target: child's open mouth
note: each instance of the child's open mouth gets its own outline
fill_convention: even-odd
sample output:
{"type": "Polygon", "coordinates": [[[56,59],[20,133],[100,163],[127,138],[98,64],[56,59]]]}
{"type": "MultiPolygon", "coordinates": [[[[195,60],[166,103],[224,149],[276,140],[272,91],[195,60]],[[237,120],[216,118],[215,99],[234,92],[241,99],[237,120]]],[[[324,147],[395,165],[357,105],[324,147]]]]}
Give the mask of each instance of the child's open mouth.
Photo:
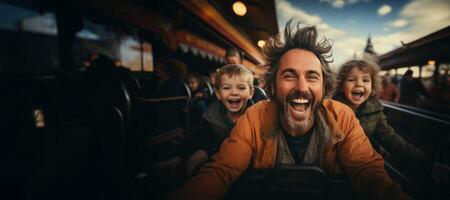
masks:
{"type": "Polygon", "coordinates": [[[242,100],[238,99],[232,99],[228,100],[229,104],[233,107],[239,107],[241,104],[242,100]]]}
{"type": "Polygon", "coordinates": [[[352,91],[351,94],[353,99],[357,100],[361,100],[364,96],[365,92],[364,94],[364,91],[352,91]]]}

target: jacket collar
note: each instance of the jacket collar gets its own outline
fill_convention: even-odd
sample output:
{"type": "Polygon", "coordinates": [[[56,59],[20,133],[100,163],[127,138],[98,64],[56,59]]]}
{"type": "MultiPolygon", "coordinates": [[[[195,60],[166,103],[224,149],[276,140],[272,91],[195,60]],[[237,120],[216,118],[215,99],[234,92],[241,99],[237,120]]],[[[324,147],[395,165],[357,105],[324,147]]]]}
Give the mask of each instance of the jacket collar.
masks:
{"type": "MultiPolygon", "coordinates": [[[[332,113],[322,104],[320,111],[324,117],[325,122],[326,120],[326,125],[327,125],[330,131],[331,135],[330,140],[333,145],[337,143],[342,141],[344,138],[344,134],[339,125],[336,119],[338,118],[336,117],[335,117],[333,113],[332,113]]],[[[329,100],[323,100],[326,101],[331,101],[329,100]]]]}
{"type": "MultiPolygon", "coordinates": [[[[320,111],[319,117],[315,117],[318,122],[320,120],[322,125],[330,132],[330,141],[332,145],[342,141],[344,139],[344,135],[336,120],[336,119],[332,113],[329,110],[328,111],[324,105],[324,101],[329,101],[331,100],[324,100],[320,106],[319,109],[319,113],[320,111]]],[[[277,129],[281,128],[279,121],[278,105],[274,102],[274,104],[272,109],[274,110],[270,113],[275,113],[272,115],[275,115],[272,121],[273,121],[273,125],[271,129],[267,132],[263,132],[263,138],[269,139],[273,139],[277,138],[278,131],[277,129]]],[[[318,126],[314,126],[315,129],[318,126]]]]}
{"type": "Polygon", "coordinates": [[[357,110],[357,116],[369,114],[373,113],[380,112],[383,110],[383,106],[382,105],[378,100],[378,99],[372,96],[370,96],[357,110]]]}
{"type": "Polygon", "coordinates": [[[347,100],[344,96],[342,92],[339,92],[332,98],[339,101],[343,103],[352,109],[354,113],[358,116],[374,113],[382,111],[383,108],[381,103],[380,103],[376,97],[371,96],[356,109],[351,106],[352,105],[350,101],[347,100]]]}

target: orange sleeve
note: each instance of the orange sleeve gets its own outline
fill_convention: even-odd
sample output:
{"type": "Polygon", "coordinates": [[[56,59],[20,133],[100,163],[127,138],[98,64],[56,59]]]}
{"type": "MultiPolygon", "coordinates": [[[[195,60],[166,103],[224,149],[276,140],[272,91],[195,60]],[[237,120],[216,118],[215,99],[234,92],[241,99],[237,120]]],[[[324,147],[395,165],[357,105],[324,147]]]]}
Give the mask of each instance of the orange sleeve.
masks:
{"type": "Polygon", "coordinates": [[[347,112],[341,112],[339,122],[344,132],[345,138],[339,145],[337,154],[338,158],[338,161],[350,177],[353,187],[362,199],[409,199],[409,197],[403,193],[402,193],[400,185],[392,181],[384,168],[384,160],[372,147],[368,138],[365,134],[357,119],[351,110],[347,112]]]}
{"type": "Polygon", "coordinates": [[[226,139],[221,146],[219,152],[213,156],[212,161],[200,169],[198,174],[187,181],[184,186],[172,195],[170,199],[222,199],[226,193],[230,185],[248,168],[252,154],[252,137],[253,129],[247,112],[245,115],[238,120],[229,138],[226,139]]]}

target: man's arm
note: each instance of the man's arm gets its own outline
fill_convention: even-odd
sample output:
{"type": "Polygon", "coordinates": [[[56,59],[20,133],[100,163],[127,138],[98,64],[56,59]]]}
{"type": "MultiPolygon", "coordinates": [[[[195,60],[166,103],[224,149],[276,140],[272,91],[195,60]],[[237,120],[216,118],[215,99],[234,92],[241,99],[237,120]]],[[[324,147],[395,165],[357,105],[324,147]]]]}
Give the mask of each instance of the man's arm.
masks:
{"type": "Polygon", "coordinates": [[[397,134],[393,128],[387,124],[386,117],[382,112],[381,114],[381,118],[377,124],[375,136],[383,147],[390,153],[396,156],[396,157],[405,161],[409,164],[414,167],[418,167],[424,158],[424,153],[419,149],[415,147],[405,140],[404,138],[397,134]]]}
{"type": "Polygon", "coordinates": [[[252,148],[251,144],[252,138],[252,130],[251,123],[247,114],[246,114],[237,122],[229,138],[226,139],[221,146],[220,151],[212,157],[212,161],[201,168],[198,174],[187,181],[183,187],[170,197],[172,199],[219,199],[223,198],[230,185],[248,168],[252,153],[252,148]]]}
{"type": "Polygon", "coordinates": [[[392,181],[384,168],[384,161],[380,155],[372,148],[370,142],[353,113],[340,115],[346,119],[340,119],[343,129],[345,137],[343,141],[339,144],[338,153],[338,159],[340,163],[349,176],[351,180],[353,187],[362,199],[408,199],[409,197],[403,193],[402,193],[400,185],[392,181]]]}

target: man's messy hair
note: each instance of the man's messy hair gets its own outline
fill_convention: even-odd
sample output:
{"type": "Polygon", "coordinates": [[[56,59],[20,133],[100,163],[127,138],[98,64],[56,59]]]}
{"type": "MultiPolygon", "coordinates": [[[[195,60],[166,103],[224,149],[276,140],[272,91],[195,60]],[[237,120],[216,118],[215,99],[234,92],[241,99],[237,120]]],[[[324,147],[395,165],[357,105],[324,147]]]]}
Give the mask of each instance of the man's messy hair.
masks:
{"type": "Polygon", "coordinates": [[[330,41],[325,38],[317,42],[318,32],[316,26],[309,26],[301,27],[302,23],[298,22],[295,26],[292,26],[292,19],[287,22],[284,31],[268,39],[262,50],[267,62],[265,65],[269,68],[265,75],[265,89],[267,92],[270,99],[274,99],[275,91],[273,91],[276,77],[277,70],[279,69],[279,63],[282,55],[292,49],[302,49],[314,53],[321,62],[324,79],[324,97],[331,97],[334,92],[335,75],[329,64],[333,60],[329,60],[332,56],[331,52],[332,45],[330,41]]]}

